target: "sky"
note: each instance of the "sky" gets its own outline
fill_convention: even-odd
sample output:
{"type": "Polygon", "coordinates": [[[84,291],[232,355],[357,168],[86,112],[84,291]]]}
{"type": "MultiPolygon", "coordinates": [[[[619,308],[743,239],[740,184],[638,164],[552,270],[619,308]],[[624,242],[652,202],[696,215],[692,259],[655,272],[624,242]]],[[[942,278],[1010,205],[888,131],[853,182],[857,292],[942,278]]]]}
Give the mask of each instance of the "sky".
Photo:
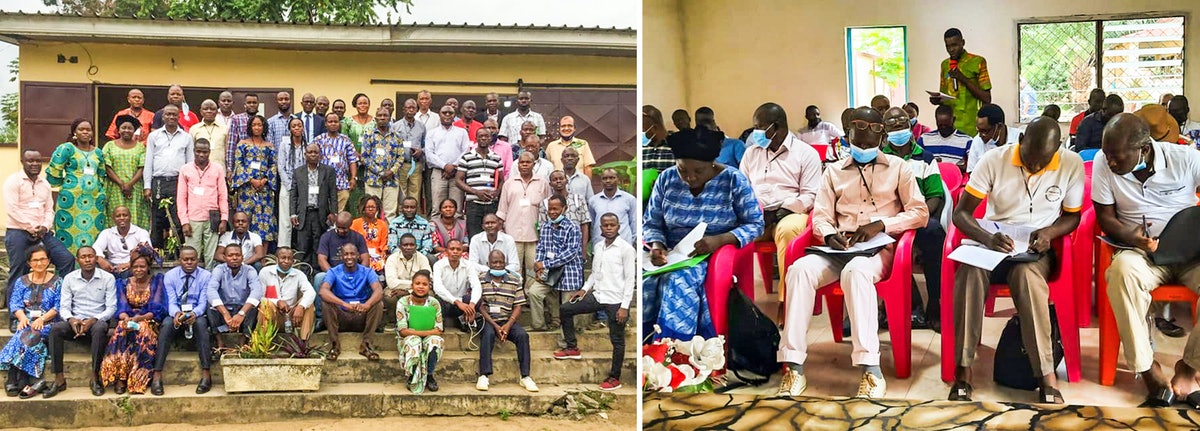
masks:
{"type": "MultiPolygon", "coordinates": [[[[640,28],[641,12],[640,0],[506,0],[502,1],[486,0],[413,0],[410,14],[406,14],[401,6],[402,23],[498,24],[592,26],[627,28],[640,28]]],[[[7,65],[11,59],[18,56],[18,47],[0,41],[0,95],[17,91],[18,84],[10,81],[7,65]]],[[[3,0],[0,5],[0,11],[54,12],[55,8],[45,6],[42,0],[3,0]]],[[[379,8],[381,17],[386,16],[387,8],[379,8]]],[[[393,23],[397,14],[393,13],[393,23]]]]}

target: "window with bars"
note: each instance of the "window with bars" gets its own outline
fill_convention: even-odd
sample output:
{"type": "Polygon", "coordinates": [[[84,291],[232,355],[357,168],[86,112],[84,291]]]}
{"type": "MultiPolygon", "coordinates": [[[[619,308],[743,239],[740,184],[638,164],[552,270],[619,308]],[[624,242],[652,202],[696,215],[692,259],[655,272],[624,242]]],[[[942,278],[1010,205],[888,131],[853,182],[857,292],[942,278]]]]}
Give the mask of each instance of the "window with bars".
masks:
{"type": "Polygon", "coordinates": [[[1060,121],[1068,121],[1078,113],[1086,110],[1089,93],[1094,88],[1101,88],[1108,94],[1117,94],[1125,101],[1128,112],[1147,104],[1158,103],[1162,94],[1182,94],[1184,78],[1183,49],[1185,22],[1181,15],[1124,19],[1024,23],[1018,24],[1019,46],[1019,82],[1018,96],[1021,122],[1028,122],[1041,113],[1045,106],[1056,103],[1062,110],[1060,121]]]}

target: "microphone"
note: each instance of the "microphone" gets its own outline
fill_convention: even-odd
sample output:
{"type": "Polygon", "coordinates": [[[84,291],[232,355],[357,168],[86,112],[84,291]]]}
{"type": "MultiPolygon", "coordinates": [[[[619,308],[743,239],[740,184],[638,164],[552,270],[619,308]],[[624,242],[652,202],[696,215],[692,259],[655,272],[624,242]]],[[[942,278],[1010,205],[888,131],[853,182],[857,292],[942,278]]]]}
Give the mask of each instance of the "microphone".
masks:
{"type": "MultiPolygon", "coordinates": [[[[956,70],[958,66],[958,61],[954,59],[949,59],[949,66],[950,70],[956,70]]],[[[959,85],[956,79],[951,78],[953,87],[955,91],[959,91],[959,85]]]]}

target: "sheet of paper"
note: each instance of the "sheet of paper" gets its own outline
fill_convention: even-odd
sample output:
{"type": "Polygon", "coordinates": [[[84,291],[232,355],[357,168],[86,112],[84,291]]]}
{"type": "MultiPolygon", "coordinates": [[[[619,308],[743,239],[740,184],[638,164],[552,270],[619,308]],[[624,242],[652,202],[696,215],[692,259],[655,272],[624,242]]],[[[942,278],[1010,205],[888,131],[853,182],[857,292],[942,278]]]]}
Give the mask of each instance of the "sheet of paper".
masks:
{"type": "Polygon", "coordinates": [[[964,243],[947,256],[951,260],[988,270],[992,270],[1002,261],[1009,256],[1004,253],[995,251],[978,246],[972,245],[968,245],[964,243]]]}
{"type": "MultiPolygon", "coordinates": [[[[1008,255],[1015,255],[1027,252],[1029,248],[1029,240],[1033,232],[1039,228],[1026,225],[999,223],[981,219],[976,220],[982,228],[992,234],[1000,232],[1012,239],[1013,243],[1013,252],[1008,255]]],[[[964,243],[970,242],[978,244],[973,241],[968,240],[964,240],[964,243]]]]}
{"type": "Polygon", "coordinates": [[[944,99],[950,99],[952,100],[957,98],[944,93],[943,93],[936,91],[932,91],[926,90],[926,93],[931,97],[938,97],[944,99]]]}
{"type": "Polygon", "coordinates": [[[857,243],[845,250],[837,250],[827,246],[814,246],[813,248],[820,250],[825,253],[830,254],[856,253],[895,243],[895,239],[883,232],[882,232],[867,241],[857,243]]]}
{"type": "Polygon", "coordinates": [[[689,256],[694,250],[695,243],[704,237],[707,226],[706,222],[701,222],[695,227],[677,244],[675,248],[669,251],[666,256],[666,264],[661,266],[652,264],[648,253],[644,256],[643,267],[643,271],[654,270],[667,266],[689,259],[689,256]]]}

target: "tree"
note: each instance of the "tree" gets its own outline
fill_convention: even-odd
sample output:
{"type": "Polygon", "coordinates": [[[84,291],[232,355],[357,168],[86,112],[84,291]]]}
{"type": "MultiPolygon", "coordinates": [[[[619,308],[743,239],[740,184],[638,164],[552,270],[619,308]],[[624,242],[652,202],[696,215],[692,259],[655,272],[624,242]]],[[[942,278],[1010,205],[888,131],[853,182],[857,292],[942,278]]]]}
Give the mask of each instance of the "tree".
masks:
{"type": "Polygon", "coordinates": [[[179,19],[240,20],[257,20],[283,22],[367,25],[382,23],[375,11],[376,6],[386,7],[399,15],[399,7],[403,5],[406,13],[410,11],[413,0],[42,0],[47,6],[58,6],[61,12],[69,13],[129,16],[142,18],[163,17],[179,19]]]}
{"type": "MultiPolygon", "coordinates": [[[[3,127],[0,127],[0,143],[16,143],[17,139],[19,100],[17,92],[0,95],[0,116],[3,120],[3,127]]],[[[14,57],[9,64],[10,82],[16,82],[19,71],[19,59],[14,57]]]]}

